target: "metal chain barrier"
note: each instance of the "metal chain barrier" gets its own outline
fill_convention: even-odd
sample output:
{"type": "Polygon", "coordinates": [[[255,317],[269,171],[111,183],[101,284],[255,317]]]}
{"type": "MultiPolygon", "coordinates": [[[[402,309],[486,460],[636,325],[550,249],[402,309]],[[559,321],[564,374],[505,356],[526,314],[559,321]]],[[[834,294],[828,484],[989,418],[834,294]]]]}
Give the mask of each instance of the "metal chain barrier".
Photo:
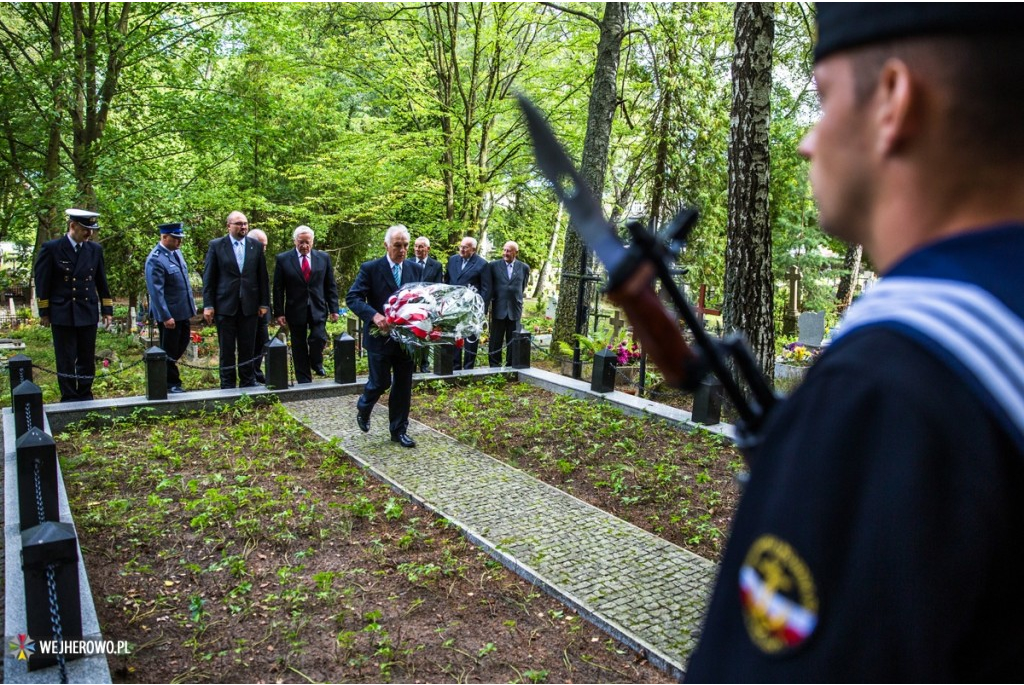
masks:
{"type": "MultiPolygon", "coordinates": [[[[59,645],[63,642],[62,627],[60,618],[56,584],[56,564],[47,564],[46,570],[49,605],[53,635],[55,643],[59,645]]],[[[62,652],[59,652],[56,657],[60,676],[60,684],[68,684],[68,677],[65,658],[62,652]]]]}
{"type": "Polygon", "coordinates": [[[124,373],[133,368],[142,364],[145,360],[143,357],[138,360],[116,370],[108,372],[99,376],[93,375],[94,376],[63,373],[48,369],[33,363],[32,367],[44,373],[52,375],[61,378],[70,378],[78,380],[95,380],[98,378],[114,376],[124,373]]]}
{"type": "MultiPolygon", "coordinates": [[[[63,636],[56,582],[56,564],[51,563],[46,566],[46,578],[50,617],[54,643],[60,645],[63,641],[63,636]]],[[[45,509],[43,501],[41,478],[41,459],[37,458],[34,461],[33,475],[38,519],[41,526],[46,520],[45,509]]],[[[60,682],[64,684],[68,683],[68,678],[65,658],[61,650],[56,656],[60,677],[60,682]]]]}

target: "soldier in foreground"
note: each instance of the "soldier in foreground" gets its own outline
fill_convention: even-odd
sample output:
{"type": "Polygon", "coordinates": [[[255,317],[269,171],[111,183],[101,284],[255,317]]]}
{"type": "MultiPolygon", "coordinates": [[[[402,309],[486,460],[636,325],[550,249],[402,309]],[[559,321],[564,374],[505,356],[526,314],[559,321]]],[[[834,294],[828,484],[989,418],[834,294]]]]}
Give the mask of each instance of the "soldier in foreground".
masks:
{"type": "Polygon", "coordinates": [[[1024,532],[1024,348],[1024,92],[1013,85],[1024,68],[1024,7],[1017,4],[860,4],[819,3],[815,72],[823,117],[801,144],[825,230],[848,242],[861,244],[884,279],[852,306],[836,338],[794,394],[768,420],[734,525],[698,647],[688,667],[687,680],[721,682],[816,681],[952,682],[1004,680],[1021,674],[1024,598],[1017,590],[1017,544],[1024,532]]]}

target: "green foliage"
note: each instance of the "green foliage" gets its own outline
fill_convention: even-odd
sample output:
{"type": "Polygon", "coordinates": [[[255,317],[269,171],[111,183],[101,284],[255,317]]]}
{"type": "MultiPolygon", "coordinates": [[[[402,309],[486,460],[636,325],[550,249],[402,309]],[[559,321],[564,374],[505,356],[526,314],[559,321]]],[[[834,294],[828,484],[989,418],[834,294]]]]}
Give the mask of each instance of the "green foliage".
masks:
{"type": "MultiPolygon", "coordinates": [[[[538,273],[554,244],[553,262],[559,264],[566,221],[557,226],[558,206],[536,173],[512,94],[522,90],[543,109],[573,158],[581,158],[598,28],[579,13],[600,17],[599,7],[579,3],[570,13],[545,4],[515,3],[289,3],[169,4],[156,13],[144,4],[110,4],[82,15],[95,21],[98,63],[112,59],[122,67],[114,74],[97,69],[105,125],[83,150],[73,143],[78,127],[69,108],[85,96],[74,58],[71,5],[0,4],[0,39],[20,49],[4,52],[0,74],[1,122],[13,143],[0,148],[0,239],[14,241],[24,253],[15,270],[0,270],[0,281],[25,284],[37,233],[62,233],[61,208],[84,202],[101,212],[108,273],[116,298],[143,295],[143,261],[157,240],[152,228],[165,220],[184,220],[190,231],[182,250],[198,276],[209,240],[223,233],[226,214],[238,208],[269,235],[271,254],[291,248],[291,230],[301,222],[315,228],[318,247],[331,253],[342,290],[349,286],[361,261],[381,254],[383,229],[397,221],[430,238],[437,258],[450,254],[461,235],[486,236],[492,246],[514,238],[520,245],[520,257],[538,273]],[[124,11],[126,39],[115,28],[124,11]],[[65,47],[59,55],[50,48],[54,37],[65,47]]],[[[698,207],[703,215],[683,257],[687,285],[721,288],[724,270],[733,6],[719,3],[631,3],[618,78],[620,103],[613,125],[607,182],[600,194],[615,219],[637,212],[661,225],[682,205],[698,207]]],[[[792,263],[805,270],[806,309],[827,309],[838,266],[821,248],[842,249],[818,231],[804,164],[794,152],[813,115],[806,5],[792,4],[778,7],[773,101],[771,199],[777,280],[792,263]]]]}

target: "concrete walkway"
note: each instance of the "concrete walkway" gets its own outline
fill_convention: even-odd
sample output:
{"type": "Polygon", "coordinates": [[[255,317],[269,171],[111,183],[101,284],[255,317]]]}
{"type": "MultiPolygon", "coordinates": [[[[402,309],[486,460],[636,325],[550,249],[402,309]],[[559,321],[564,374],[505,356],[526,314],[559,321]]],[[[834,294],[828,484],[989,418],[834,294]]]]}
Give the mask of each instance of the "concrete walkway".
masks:
{"type": "Polygon", "coordinates": [[[716,570],[714,563],[682,549],[413,420],[408,432],[419,444],[411,451],[389,441],[386,405],[375,408],[369,434],[361,433],[355,424],[355,396],[294,401],[285,404],[291,414],[324,438],[338,438],[343,449],[401,492],[455,524],[470,538],[509,568],[553,594],[617,638],[645,654],[651,662],[681,678],[689,654],[693,650],[716,570]]]}

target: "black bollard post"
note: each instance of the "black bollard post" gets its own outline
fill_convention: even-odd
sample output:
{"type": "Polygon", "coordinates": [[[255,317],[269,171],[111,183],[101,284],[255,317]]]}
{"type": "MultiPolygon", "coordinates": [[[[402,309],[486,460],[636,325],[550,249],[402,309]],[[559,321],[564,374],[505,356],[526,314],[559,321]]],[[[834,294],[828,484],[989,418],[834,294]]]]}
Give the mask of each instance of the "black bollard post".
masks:
{"type": "Polygon", "coordinates": [[[356,352],[355,339],[347,333],[341,333],[334,341],[335,382],[341,384],[356,383],[356,352]]]}
{"type": "Polygon", "coordinates": [[[288,389],[288,351],[287,344],[275,336],[265,345],[264,352],[266,385],[267,389],[288,389]]]}
{"type": "Polygon", "coordinates": [[[440,376],[449,376],[454,374],[454,359],[455,345],[448,343],[437,345],[434,346],[433,373],[440,376]]]}
{"type": "Polygon", "coordinates": [[[15,439],[19,438],[33,427],[43,430],[44,424],[42,390],[30,380],[25,380],[12,391],[12,411],[15,421],[15,439]]]}
{"type": "Polygon", "coordinates": [[[144,356],[146,371],[146,400],[166,400],[168,396],[167,369],[167,354],[163,349],[157,346],[153,346],[145,351],[144,356]]]}
{"type": "MultiPolygon", "coordinates": [[[[34,642],[57,640],[81,640],[83,636],[78,564],[78,541],[72,524],[55,521],[48,521],[22,532],[22,566],[24,574],[27,632],[34,642]]],[[[28,671],[51,666],[57,663],[57,656],[42,653],[38,648],[28,657],[28,671]]],[[[67,661],[84,655],[80,654],[63,656],[67,661]]]]}
{"type": "Polygon", "coordinates": [[[614,390],[617,360],[617,356],[614,351],[605,349],[595,353],[593,363],[591,390],[600,393],[610,392],[614,390]]]}
{"type": "Polygon", "coordinates": [[[704,379],[694,393],[692,418],[692,422],[708,425],[713,425],[721,422],[721,383],[717,378],[710,376],[704,379]]]}
{"type": "Polygon", "coordinates": [[[10,388],[13,396],[13,391],[23,382],[33,380],[32,363],[30,358],[22,354],[16,354],[8,360],[8,367],[10,384],[10,388]]]}
{"type": "Polygon", "coordinates": [[[530,360],[532,335],[524,331],[518,331],[513,335],[509,344],[507,358],[509,367],[519,369],[530,368],[531,364],[530,360]]]}
{"type": "Polygon", "coordinates": [[[51,436],[38,428],[32,428],[16,441],[17,483],[20,530],[24,531],[45,521],[54,521],[59,520],[57,461],[55,442],[51,436]]]}

